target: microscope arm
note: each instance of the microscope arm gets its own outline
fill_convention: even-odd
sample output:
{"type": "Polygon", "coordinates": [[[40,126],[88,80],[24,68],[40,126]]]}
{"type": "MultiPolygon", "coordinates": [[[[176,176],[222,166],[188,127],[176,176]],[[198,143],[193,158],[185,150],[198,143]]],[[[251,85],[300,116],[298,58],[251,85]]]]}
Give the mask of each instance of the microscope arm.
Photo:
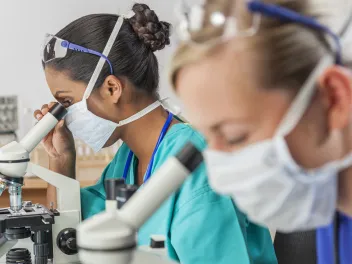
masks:
{"type": "Polygon", "coordinates": [[[74,210],[81,211],[80,192],[80,185],[78,181],[65,176],[42,167],[32,163],[28,163],[27,172],[35,175],[42,179],[46,182],[56,187],[57,191],[57,206],[59,211],[72,211],[74,210]]]}

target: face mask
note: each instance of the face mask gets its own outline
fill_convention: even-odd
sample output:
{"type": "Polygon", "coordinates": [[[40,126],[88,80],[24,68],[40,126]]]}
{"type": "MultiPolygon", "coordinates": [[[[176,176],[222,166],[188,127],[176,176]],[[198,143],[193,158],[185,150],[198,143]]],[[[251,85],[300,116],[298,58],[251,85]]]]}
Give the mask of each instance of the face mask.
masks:
{"type": "Polygon", "coordinates": [[[238,206],[253,221],[286,232],[297,230],[305,230],[327,225],[331,222],[336,208],[337,186],[337,176],[338,172],[352,165],[352,155],[349,155],[342,160],[331,162],[320,168],[308,170],[301,167],[292,158],[284,137],[288,135],[297,124],[307,109],[309,105],[315,90],[316,81],[326,68],[334,64],[333,59],[327,55],[318,65],[295,99],[272,139],[256,143],[234,153],[227,153],[210,150],[206,150],[204,154],[209,174],[209,182],[215,190],[222,194],[231,195],[238,206]]]}
{"type": "Polygon", "coordinates": [[[88,145],[96,152],[100,151],[108,140],[117,127],[120,127],[127,124],[137,120],[155,109],[161,105],[161,101],[157,101],[139,112],[128,118],[117,123],[102,118],[95,115],[90,111],[88,110],[86,100],[76,103],[68,108],[68,113],[65,118],[66,124],[69,129],[73,134],[76,137],[82,140],[88,145]]]}

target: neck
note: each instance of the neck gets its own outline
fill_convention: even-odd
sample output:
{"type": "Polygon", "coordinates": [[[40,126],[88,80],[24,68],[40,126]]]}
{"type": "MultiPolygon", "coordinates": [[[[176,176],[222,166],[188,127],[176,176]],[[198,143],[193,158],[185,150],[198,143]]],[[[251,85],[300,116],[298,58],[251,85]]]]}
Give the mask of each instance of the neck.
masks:
{"type": "MultiPolygon", "coordinates": [[[[339,173],[338,182],[338,209],[347,214],[351,216],[352,216],[352,166],[350,166],[350,167],[339,173]]],[[[344,145],[345,147],[345,151],[344,155],[348,155],[351,153],[352,149],[352,125],[350,124],[344,136],[345,136],[346,141],[344,145]]]]}
{"type": "Polygon", "coordinates": [[[125,126],[121,138],[127,145],[137,157],[140,163],[148,163],[151,157],[163,126],[166,121],[168,114],[161,106],[139,119],[125,126]]]}

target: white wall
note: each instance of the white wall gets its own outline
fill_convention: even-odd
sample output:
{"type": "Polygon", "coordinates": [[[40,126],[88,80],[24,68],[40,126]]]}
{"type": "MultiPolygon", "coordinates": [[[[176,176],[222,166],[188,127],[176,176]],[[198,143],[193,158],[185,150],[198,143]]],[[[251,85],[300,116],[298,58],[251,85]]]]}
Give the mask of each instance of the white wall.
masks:
{"type": "MultiPolygon", "coordinates": [[[[128,11],[136,1],[126,0],[58,0],[54,1],[50,0],[1,0],[0,5],[0,74],[1,79],[0,88],[0,95],[18,95],[20,107],[19,112],[20,128],[19,135],[21,136],[33,124],[31,114],[24,114],[24,109],[29,108],[33,110],[50,101],[53,99],[46,84],[40,60],[40,50],[45,32],[54,34],[67,24],[81,16],[93,13],[114,13],[121,14],[128,11]]],[[[161,76],[160,93],[165,96],[170,96],[175,98],[170,90],[167,79],[167,69],[170,56],[175,48],[175,44],[164,50],[157,53],[159,59],[161,71],[161,76]]],[[[142,0],[138,2],[144,2],[150,5],[151,8],[155,10],[161,20],[173,22],[173,13],[175,0],[142,0]]]]}

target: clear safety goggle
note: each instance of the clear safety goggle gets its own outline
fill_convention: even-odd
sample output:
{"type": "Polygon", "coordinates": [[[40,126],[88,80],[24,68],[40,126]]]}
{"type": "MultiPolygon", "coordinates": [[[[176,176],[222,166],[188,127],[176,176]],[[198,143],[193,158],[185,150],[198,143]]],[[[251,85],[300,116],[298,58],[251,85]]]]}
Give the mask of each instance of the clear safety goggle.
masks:
{"type": "Polygon", "coordinates": [[[176,29],[180,40],[184,42],[191,42],[195,44],[204,44],[210,42],[225,41],[235,36],[243,37],[255,35],[260,27],[261,15],[260,13],[249,12],[248,8],[248,4],[252,2],[247,0],[179,0],[176,10],[178,21],[176,29]],[[241,23],[237,23],[240,19],[241,23]],[[241,18],[245,15],[244,19],[241,18]]]}
{"type": "Polygon", "coordinates": [[[335,45],[334,49],[336,53],[336,64],[342,64],[341,49],[341,45],[339,35],[332,31],[326,26],[322,24],[313,17],[306,16],[279,5],[267,3],[261,0],[180,0],[177,10],[177,15],[180,21],[177,27],[178,34],[181,41],[193,44],[215,44],[226,41],[234,37],[245,37],[255,35],[259,30],[262,16],[268,17],[282,21],[296,23],[324,33],[331,37],[335,45]]]}
{"type": "Polygon", "coordinates": [[[41,57],[42,57],[42,62],[47,63],[55,59],[64,58],[67,54],[68,50],[72,50],[72,51],[85,53],[92,54],[99,57],[103,58],[109,64],[110,72],[112,75],[113,73],[113,68],[111,63],[107,57],[101,53],[81,46],[62,39],[50,34],[46,34],[44,40],[41,57]]]}

